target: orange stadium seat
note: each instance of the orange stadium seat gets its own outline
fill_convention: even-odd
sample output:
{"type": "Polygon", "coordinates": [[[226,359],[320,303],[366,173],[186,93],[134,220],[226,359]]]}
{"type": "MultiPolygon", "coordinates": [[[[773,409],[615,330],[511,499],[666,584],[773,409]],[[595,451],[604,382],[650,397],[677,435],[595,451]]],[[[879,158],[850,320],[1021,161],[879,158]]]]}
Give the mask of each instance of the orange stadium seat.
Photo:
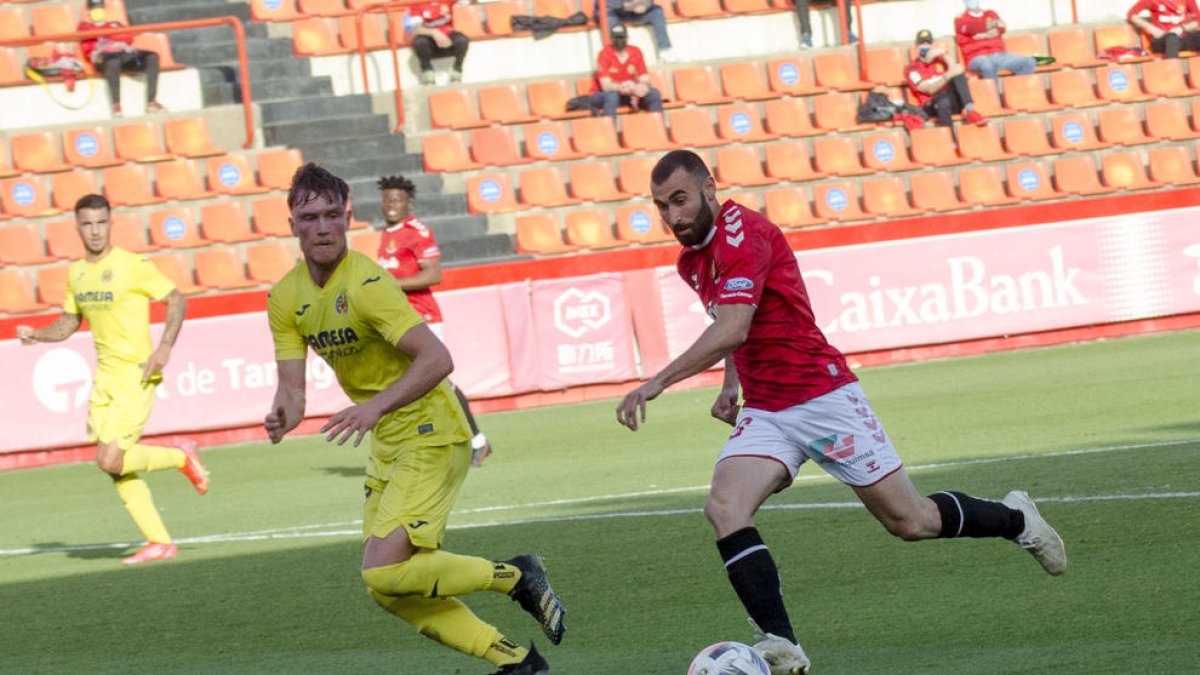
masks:
{"type": "Polygon", "coordinates": [[[268,191],[257,183],[256,176],[249,156],[241,154],[233,154],[220,157],[213,157],[206,160],[208,184],[210,189],[221,194],[230,195],[239,195],[258,194],[268,191]]]}
{"type": "Polygon", "coordinates": [[[899,47],[883,47],[866,51],[866,80],[879,85],[898,86],[904,84],[904,72],[907,62],[905,53],[899,47]]]}
{"type": "Polygon", "coordinates": [[[53,306],[62,306],[65,300],[67,283],[70,266],[66,265],[39,267],[36,273],[36,279],[38,298],[40,302],[53,306]]]}
{"type": "Polygon", "coordinates": [[[919,209],[926,211],[943,212],[971,208],[959,199],[952,173],[948,171],[928,171],[912,174],[910,178],[913,205],[919,209]]]}
{"type": "Polygon", "coordinates": [[[913,208],[909,203],[908,192],[903,180],[895,175],[881,178],[866,180],[862,181],[864,211],[874,215],[886,217],[906,217],[922,214],[919,210],[913,208]]]}
{"type": "Polygon", "coordinates": [[[859,77],[859,70],[856,57],[848,51],[831,51],[817,54],[813,57],[813,68],[816,78],[816,83],[820,86],[839,91],[860,91],[873,88],[874,84],[863,80],[859,77]]]}
{"type": "Polygon", "coordinates": [[[24,217],[37,217],[58,214],[60,210],[51,206],[47,188],[42,178],[37,176],[19,176],[0,180],[0,204],[3,208],[3,212],[11,216],[24,217]]]}
{"type": "Polygon", "coordinates": [[[234,243],[261,239],[264,235],[252,231],[245,210],[241,201],[233,200],[225,200],[219,202],[205,204],[199,207],[200,223],[204,238],[214,242],[234,243]]]}
{"type": "Polygon", "coordinates": [[[802,96],[827,92],[827,88],[816,84],[812,69],[811,63],[806,57],[785,57],[768,61],[767,66],[768,80],[771,90],[781,95],[802,96]]]}
{"type": "Polygon", "coordinates": [[[524,98],[516,84],[508,84],[482,87],[477,92],[481,118],[493,123],[504,124],[516,124],[534,121],[537,117],[530,114],[526,106],[524,98]]]}
{"type": "Polygon", "coordinates": [[[1064,150],[1072,150],[1083,151],[1109,147],[1109,143],[1100,141],[1096,136],[1094,124],[1091,117],[1086,113],[1066,113],[1056,115],[1050,118],[1051,126],[1051,136],[1054,147],[1064,150]]]}
{"type": "Polygon", "coordinates": [[[62,133],[64,156],[67,162],[73,166],[83,168],[102,168],[121,164],[122,161],[114,157],[112,145],[108,132],[97,125],[67,130],[62,133]]]}
{"type": "Polygon", "coordinates": [[[0,46],[0,86],[5,86],[19,84],[29,84],[33,82],[25,78],[24,68],[16,48],[0,46]]]}
{"type": "MultiPolygon", "coordinates": [[[[376,12],[363,15],[361,25],[363,46],[368,51],[388,48],[388,42],[384,27],[384,17],[376,12]]],[[[336,18],[339,43],[346,50],[357,51],[359,47],[358,24],[355,15],[343,15],[336,18]]],[[[403,46],[408,43],[406,31],[401,30],[396,33],[397,37],[397,46],[403,46]]]]}
{"type": "Polygon", "coordinates": [[[575,197],[592,202],[615,201],[627,199],[632,195],[617,188],[612,169],[608,162],[583,162],[572,164],[567,168],[570,179],[571,194],[575,197]]]}
{"type": "Polygon", "coordinates": [[[725,141],[717,137],[709,109],[704,107],[695,107],[675,110],[669,112],[670,137],[677,144],[690,147],[705,147],[723,144],[725,141]]]}
{"type": "Polygon", "coordinates": [[[602,209],[589,209],[581,211],[573,211],[566,214],[564,231],[567,243],[582,248],[595,250],[613,248],[628,245],[627,241],[619,240],[614,236],[612,224],[602,209]],[[594,217],[596,211],[601,211],[602,217],[594,217]]]}
{"type": "Polygon", "coordinates": [[[511,127],[503,126],[494,126],[470,130],[470,145],[472,158],[476,161],[487,166],[511,166],[530,163],[533,159],[521,157],[519,147],[513,135],[511,127]]]}
{"type": "Polygon", "coordinates": [[[582,156],[571,149],[569,130],[566,124],[560,121],[543,121],[527,125],[522,128],[526,156],[532,159],[554,161],[576,159],[582,156]]]}
{"type": "Polygon", "coordinates": [[[1014,156],[1002,146],[997,125],[989,124],[980,126],[964,124],[957,129],[959,154],[963,157],[971,160],[989,162],[1012,158],[1014,156]]]}
{"type": "Polygon", "coordinates": [[[724,95],[737,100],[749,101],[775,98],[779,95],[770,90],[765,76],[762,63],[756,61],[744,61],[724,64],[720,66],[720,74],[724,95]]]}
{"type": "Polygon", "coordinates": [[[194,259],[197,282],[201,285],[216,289],[229,290],[257,286],[259,282],[246,278],[245,265],[237,248],[216,247],[197,251],[194,259]]]}
{"type": "Polygon", "coordinates": [[[35,265],[55,261],[55,257],[47,255],[44,243],[36,227],[31,223],[27,222],[4,226],[0,226],[0,261],[6,264],[25,265],[35,265]]]}
{"type": "Polygon", "coordinates": [[[18,7],[8,7],[0,6],[0,41],[14,40],[30,36],[30,23],[23,9],[18,7]]]}
{"type": "Polygon", "coordinates": [[[1119,106],[1112,108],[1106,108],[1099,111],[1097,128],[1099,136],[1104,142],[1119,145],[1137,145],[1156,141],[1145,134],[1141,117],[1136,107],[1119,106]]]}
{"type": "Polygon", "coordinates": [[[767,131],[778,136],[795,137],[803,137],[820,135],[827,132],[823,129],[814,128],[806,98],[796,98],[788,97],[769,101],[764,104],[765,114],[765,127],[767,131]]]}
{"type": "Polygon", "coordinates": [[[73,171],[56,173],[51,176],[51,193],[54,206],[63,211],[73,211],[76,203],[82,196],[100,193],[96,172],[84,170],[73,171]]]}
{"type": "Polygon", "coordinates": [[[449,128],[462,129],[485,126],[489,123],[480,118],[470,93],[464,89],[455,88],[441,91],[434,91],[429,94],[428,99],[431,123],[434,128],[449,128]]]}
{"type": "Polygon", "coordinates": [[[623,147],[637,151],[657,151],[674,149],[680,146],[668,137],[662,112],[640,112],[621,117],[621,138],[623,147]]]}
{"type": "Polygon", "coordinates": [[[74,33],[78,22],[73,6],[64,4],[48,4],[35,6],[30,8],[30,13],[32,29],[32,36],[70,33],[74,33]]]}
{"type": "Polygon", "coordinates": [[[173,207],[153,211],[149,213],[149,226],[150,240],[154,245],[164,248],[189,248],[203,246],[210,244],[211,240],[201,235],[193,210],[189,207],[173,207]]]}
{"type": "Polygon", "coordinates": [[[364,231],[352,233],[349,241],[351,249],[373,259],[377,257],[380,247],[382,232],[368,228],[364,231]]]}
{"type": "Polygon", "coordinates": [[[616,224],[617,238],[623,241],[631,243],[652,244],[674,241],[674,237],[663,225],[657,209],[652,206],[642,204],[618,206],[616,224]]]}
{"type": "Polygon", "coordinates": [[[735,103],[717,107],[718,136],[728,141],[749,142],[772,140],[776,139],[778,135],[764,131],[760,113],[757,105],[752,103],[735,103]]]}
{"type": "Polygon", "coordinates": [[[618,161],[618,185],[623,192],[633,195],[644,197],[651,197],[651,181],[650,176],[658,158],[650,156],[637,156],[628,158],[623,158],[618,161]]]}
{"type": "Polygon", "coordinates": [[[38,311],[46,309],[50,306],[36,300],[29,270],[24,268],[14,268],[12,269],[0,269],[0,312],[18,314],[38,311]]]}
{"type": "Polygon", "coordinates": [[[156,164],[154,173],[156,193],[162,198],[172,200],[196,200],[214,197],[217,193],[206,190],[198,166],[194,161],[186,159],[180,159],[156,164]]]}
{"type": "Polygon", "coordinates": [[[1056,191],[1050,178],[1046,165],[1041,161],[1012,162],[1005,166],[1008,192],[1012,197],[1028,201],[1037,201],[1060,198],[1066,196],[1056,191]]]}
{"type": "Polygon", "coordinates": [[[254,231],[269,237],[288,237],[292,236],[289,222],[290,212],[287,206],[286,197],[282,195],[274,195],[254,200],[251,204],[254,231]]]}
{"type": "Polygon", "coordinates": [[[1059,152],[1057,148],[1050,147],[1049,136],[1044,120],[1040,117],[1029,116],[1011,119],[1004,122],[1004,145],[1009,153],[1024,156],[1040,156],[1059,152]]]}
{"type": "Polygon", "coordinates": [[[577,251],[579,247],[566,243],[556,215],[548,213],[535,214],[516,217],[516,224],[515,247],[518,253],[529,254],[557,254],[577,251]]]}
{"type": "MultiPolygon", "coordinates": [[[[1044,37],[1041,33],[1005,33],[1002,39],[1005,52],[1032,57],[1049,54],[1044,37]]],[[[1061,65],[1055,63],[1048,65],[1036,67],[1038,71],[1062,69],[1061,65]]]]}
{"type": "Polygon", "coordinates": [[[1193,96],[1200,93],[1186,82],[1181,59],[1173,58],[1162,58],[1146,62],[1141,66],[1142,74],[1141,80],[1143,89],[1147,94],[1158,97],[1178,97],[1193,96]]]}
{"type": "Polygon", "coordinates": [[[813,140],[813,151],[814,165],[817,170],[823,173],[834,176],[853,176],[866,175],[874,171],[863,166],[855,139],[850,136],[834,135],[813,140]]]}
{"type": "Polygon", "coordinates": [[[887,130],[866,134],[861,139],[862,145],[863,163],[866,168],[878,171],[904,171],[919,168],[919,164],[915,163],[910,159],[907,142],[902,131],[896,130],[887,130]]]}
{"type": "MultiPolygon", "coordinates": [[[[1140,46],[1141,41],[1131,25],[1127,23],[1122,23],[1114,26],[1100,26],[1093,29],[1093,34],[1095,53],[1100,54],[1113,47],[1140,46]]],[[[1153,56],[1147,56],[1129,60],[1136,61],[1150,60],[1153,56]]]]}
{"type": "MultiPolygon", "coordinates": [[[[649,77],[650,85],[659,91],[663,100],[662,104],[664,109],[670,109],[680,107],[684,107],[687,103],[674,97],[670,84],[670,80],[664,78],[662,74],[657,71],[649,71],[649,77]]],[[[580,92],[581,94],[588,92],[580,92]]]]}
{"type": "Polygon", "coordinates": [[[0,178],[5,178],[18,175],[21,173],[11,167],[9,160],[8,152],[5,145],[5,137],[0,134],[0,178]]]}
{"type": "Polygon", "coordinates": [[[250,0],[250,8],[251,18],[257,22],[290,22],[302,17],[297,10],[296,0],[250,0]]]}
{"type": "Polygon", "coordinates": [[[777,182],[775,178],[766,176],[763,171],[763,166],[756,147],[735,146],[719,149],[716,156],[716,175],[719,182],[726,185],[741,186],[760,186],[777,182]]]}
{"type": "Polygon", "coordinates": [[[988,78],[970,78],[967,83],[975,106],[975,110],[986,117],[999,117],[1013,114],[1015,112],[1001,103],[999,94],[995,80],[988,78]]]}
{"type": "Polygon", "coordinates": [[[677,13],[679,17],[688,19],[709,18],[717,17],[722,15],[723,11],[720,0],[676,0],[677,6],[677,13]]]}
{"type": "Polygon", "coordinates": [[[629,153],[628,149],[621,146],[619,142],[614,122],[609,116],[599,116],[576,119],[570,121],[572,143],[576,152],[588,156],[608,156],[629,153]]]}
{"type": "Polygon", "coordinates": [[[1200,130],[1200,98],[1196,98],[1191,101],[1190,106],[1192,117],[1192,125],[1193,129],[1200,130]]]}
{"type": "Polygon", "coordinates": [[[151,185],[149,173],[145,166],[137,163],[102,169],[104,195],[114,207],[125,206],[138,206],[161,203],[163,199],[155,195],[151,185]]]}
{"type": "Polygon", "coordinates": [[[511,20],[514,15],[528,14],[529,10],[524,2],[519,3],[511,0],[502,0],[500,1],[487,3],[484,8],[486,20],[486,29],[488,34],[494,36],[508,36],[514,34],[511,24],[511,20]]]}
{"type": "Polygon", "coordinates": [[[765,145],[765,163],[767,175],[783,181],[802,182],[824,177],[826,174],[817,171],[813,168],[808,147],[804,141],[784,141],[765,145]]]}
{"type": "Polygon", "coordinates": [[[1097,91],[1101,99],[1107,102],[1122,102],[1127,103],[1144,101],[1154,98],[1143,92],[1136,67],[1129,63],[1116,63],[1094,70],[1096,81],[1097,91]]]}
{"type": "Polygon", "coordinates": [[[746,207],[761,212],[761,201],[756,193],[751,191],[742,191],[738,192],[727,192],[718,198],[723,203],[726,199],[746,207]]]}
{"type": "Polygon", "coordinates": [[[449,131],[424,134],[421,139],[424,167],[427,172],[453,172],[470,170],[482,168],[483,164],[476,162],[471,158],[464,132],[449,131]]]}
{"type": "Polygon", "coordinates": [[[175,61],[169,40],[168,34],[148,32],[135,35],[132,46],[138,49],[155,52],[159,55],[160,69],[165,70],[178,69],[183,67],[175,61]]]}
{"type": "Polygon", "coordinates": [[[830,93],[811,97],[813,108],[815,126],[823,130],[847,132],[865,130],[875,128],[875,124],[861,124],[857,122],[857,112],[859,105],[859,95],[852,93],[830,93]]]}
{"type": "Polygon", "coordinates": [[[705,105],[730,102],[733,98],[723,94],[714,72],[711,66],[692,66],[678,68],[673,72],[674,90],[675,98],[682,101],[699,105],[705,105]]]}
{"type": "Polygon", "coordinates": [[[55,220],[45,223],[46,243],[48,254],[55,257],[65,259],[76,259],[85,256],[85,249],[80,238],[75,220],[72,218],[55,220]]]}
{"type": "Polygon", "coordinates": [[[12,161],[14,168],[24,172],[47,173],[63,171],[68,171],[73,167],[62,161],[62,155],[57,135],[50,132],[32,132],[9,137],[10,148],[12,153],[12,161]]]}
{"type": "Polygon", "coordinates": [[[1101,184],[1095,162],[1091,155],[1086,154],[1054,159],[1053,168],[1055,185],[1060,192],[1077,195],[1093,195],[1111,192],[1115,189],[1101,184]]]}
{"type": "Polygon", "coordinates": [[[1193,185],[1200,182],[1192,156],[1183,145],[1168,145],[1149,149],[1149,168],[1150,178],[1159,183],[1181,186],[1186,185],[1193,185]]]}
{"type": "Polygon", "coordinates": [[[158,127],[150,122],[135,122],[113,126],[114,144],[117,157],[123,160],[151,163],[171,159],[172,155],[165,150],[158,127]]]}
{"type": "Polygon", "coordinates": [[[520,172],[518,176],[518,180],[520,187],[520,202],[524,205],[546,207],[555,207],[578,204],[581,200],[571,197],[567,194],[566,185],[562,172],[557,166],[527,169],[520,172]]]}
{"type": "Polygon", "coordinates": [[[246,258],[247,277],[257,282],[268,284],[275,284],[281,279],[296,265],[298,258],[293,247],[289,243],[277,241],[249,245],[245,250],[246,258]]]}
{"type": "Polygon", "coordinates": [[[323,56],[349,52],[339,41],[335,24],[329,19],[321,17],[308,17],[291,22],[294,54],[298,56],[323,56]]]}
{"type": "Polygon", "coordinates": [[[960,193],[963,200],[969,204],[989,207],[1015,204],[1021,200],[1010,196],[1005,191],[1003,175],[998,167],[993,165],[962,168],[958,172],[958,178],[960,193]]]}
{"type": "Polygon", "coordinates": [[[589,115],[588,111],[566,111],[567,102],[572,98],[568,83],[563,79],[545,81],[531,82],[526,87],[530,110],[533,115],[545,119],[564,119],[589,115]]]}
{"type": "Polygon", "coordinates": [[[279,190],[289,190],[294,173],[304,164],[302,151],[292,148],[287,148],[262,152],[256,156],[258,170],[259,182],[263,187],[279,190]]]}
{"type": "Polygon", "coordinates": [[[1050,30],[1048,34],[1049,54],[1055,58],[1057,63],[1074,68],[1084,68],[1097,66],[1108,62],[1097,58],[1093,44],[1084,28],[1066,28],[1050,30]]]}
{"type": "Polygon", "coordinates": [[[1006,108],[1020,112],[1041,112],[1060,109],[1062,105],[1050,101],[1047,95],[1047,88],[1042,75],[1037,73],[1028,75],[1015,75],[1005,78],[1004,85],[1004,103],[1006,108]]]}
{"type": "Polygon", "coordinates": [[[227,151],[213,145],[206,119],[202,116],[173,118],[164,121],[163,125],[167,151],[174,155],[193,158],[199,158],[222,155],[227,151]]]}
{"type": "Polygon", "coordinates": [[[1098,98],[1095,92],[1095,87],[1089,71],[1070,69],[1066,69],[1053,73],[1049,76],[1050,88],[1050,100],[1063,107],[1076,108],[1104,105],[1104,101],[1098,98]]]}
{"type": "Polygon", "coordinates": [[[143,253],[160,250],[160,247],[148,241],[146,228],[143,223],[140,213],[126,212],[111,215],[111,240],[114,246],[118,246],[132,252],[143,253]]]}
{"type": "Polygon", "coordinates": [[[813,187],[813,202],[815,214],[820,217],[830,220],[839,221],[848,221],[865,219],[871,216],[862,212],[858,196],[853,183],[849,181],[838,181],[829,183],[823,183],[813,187]]]}
{"type": "Polygon", "coordinates": [[[1174,100],[1168,100],[1159,102],[1146,104],[1144,108],[1147,134],[1157,140],[1174,141],[1188,140],[1200,137],[1200,132],[1191,128],[1188,123],[1187,111],[1182,102],[1174,100]]]}
{"type": "Polygon", "coordinates": [[[471,213],[496,213],[519,210],[520,206],[516,201],[513,189],[506,173],[485,173],[469,177],[466,182],[468,209],[471,213]]]}
{"type": "Polygon", "coordinates": [[[1124,190],[1136,190],[1157,188],[1163,185],[1148,178],[1144,161],[1141,152],[1134,150],[1106,151],[1101,156],[1101,177],[1104,185],[1124,190]]]}
{"type": "Polygon", "coordinates": [[[577,9],[578,3],[571,0],[534,0],[533,13],[536,16],[551,16],[556,18],[565,19],[570,17],[577,9]]]}
{"type": "Polygon", "coordinates": [[[811,202],[806,191],[799,187],[786,187],[765,191],[764,196],[765,214],[769,220],[781,227],[790,228],[805,227],[825,223],[827,219],[817,217],[813,214],[811,202]]]}
{"type": "Polygon", "coordinates": [[[195,283],[195,279],[190,262],[182,253],[174,252],[152,256],[148,259],[175,285],[181,294],[190,295],[201,293],[208,289],[195,283]]]}
{"type": "Polygon", "coordinates": [[[485,29],[480,7],[474,4],[465,4],[455,3],[452,8],[452,19],[454,27],[472,40],[485,37],[487,34],[485,29]]]}

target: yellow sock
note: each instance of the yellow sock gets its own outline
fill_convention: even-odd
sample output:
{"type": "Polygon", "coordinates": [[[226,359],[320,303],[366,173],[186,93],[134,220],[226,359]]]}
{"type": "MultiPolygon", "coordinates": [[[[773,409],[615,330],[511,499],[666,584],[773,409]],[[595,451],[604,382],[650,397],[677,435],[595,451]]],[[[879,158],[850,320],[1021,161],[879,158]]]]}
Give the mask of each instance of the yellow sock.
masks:
{"type": "Polygon", "coordinates": [[[482,558],[455,554],[440,550],[423,549],[408,560],[400,563],[363,570],[361,575],[368,586],[381,593],[392,596],[415,595],[430,597],[459,596],[483,590],[493,590],[506,593],[511,590],[519,575],[516,568],[482,558]]]}
{"type": "Polygon", "coordinates": [[[172,539],[168,533],[155,506],[149,489],[146,483],[135,474],[127,474],[114,481],[115,488],[126,509],[137,526],[149,542],[160,543],[171,543],[172,539]]]}
{"type": "Polygon", "coordinates": [[[186,461],[186,457],[182,450],[174,448],[136,444],[124,451],[122,476],[143,471],[151,472],[166,469],[183,467],[186,461]]]}
{"type": "Polygon", "coordinates": [[[521,662],[527,654],[527,650],[504,637],[495,627],[482,621],[458,599],[443,597],[432,598],[410,595],[401,597],[382,594],[372,588],[368,592],[374,600],[387,611],[411,624],[423,635],[461,652],[486,660],[493,665],[500,667],[521,662]]]}

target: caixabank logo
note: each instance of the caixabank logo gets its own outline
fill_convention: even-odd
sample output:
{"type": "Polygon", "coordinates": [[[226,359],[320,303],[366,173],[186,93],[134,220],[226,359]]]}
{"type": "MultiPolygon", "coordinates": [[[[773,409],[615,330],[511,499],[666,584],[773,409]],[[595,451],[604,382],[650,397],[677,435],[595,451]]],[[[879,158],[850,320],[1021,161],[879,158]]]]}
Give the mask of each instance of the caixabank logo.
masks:
{"type": "Polygon", "coordinates": [[[596,330],[607,324],[612,319],[611,301],[607,296],[597,291],[583,291],[577,288],[569,288],[556,298],[553,305],[554,313],[554,325],[561,332],[573,338],[579,338],[590,330],[596,330]]]}

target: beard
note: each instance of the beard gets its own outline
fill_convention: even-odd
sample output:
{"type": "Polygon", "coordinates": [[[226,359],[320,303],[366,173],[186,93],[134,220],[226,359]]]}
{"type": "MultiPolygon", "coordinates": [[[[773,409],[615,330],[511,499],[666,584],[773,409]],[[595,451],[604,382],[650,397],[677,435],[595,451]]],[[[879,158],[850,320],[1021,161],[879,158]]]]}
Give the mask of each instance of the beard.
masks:
{"type": "Polygon", "coordinates": [[[715,216],[707,200],[702,197],[701,206],[694,219],[688,224],[688,228],[682,233],[676,233],[676,238],[680,244],[687,246],[695,246],[705,241],[713,226],[715,216]]]}

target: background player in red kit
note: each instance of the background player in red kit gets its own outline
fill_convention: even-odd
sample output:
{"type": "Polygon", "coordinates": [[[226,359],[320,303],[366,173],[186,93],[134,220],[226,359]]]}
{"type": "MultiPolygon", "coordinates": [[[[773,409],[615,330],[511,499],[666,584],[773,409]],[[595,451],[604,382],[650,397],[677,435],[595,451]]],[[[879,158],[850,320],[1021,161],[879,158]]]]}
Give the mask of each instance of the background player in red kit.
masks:
{"type": "MultiPolygon", "coordinates": [[[[413,308],[419,313],[436,336],[444,342],[443,316],[431,288],[441,281],[440,252],[431,229],[410,213],[416,190],[413,182],[400,176],[382,177],[377,184],[382,193],[382,209],[386,224],[382,234],[377,258],[379,263],[394,276],[413,308]]],[[[479,429],[463,392],[451,382],[453,389],[464,409],[472,435],[472,465],[479,466],[492,450],[486,437],[479,429]]]]}
{"type": "Polygon", "coordinates": [[[942,492],[920,497],[843,355],[824,338],[816,323],[794,254],[779,228],[756,212],[731,201],[717,202],[715,181],[701,159],[689,150],[676,150],[665,155],[651,172],[652,196],[662,218],[683,247],[677,265],[680,276],[696,291],[714,321],[684,353],[624,398],[616,410],[618,421],[634,431],[645,418],[645,405],[671,385],[725,360],[725,380],[710,413],[735,427],[718,458],[704,512],[714,528],[730,582],[753,622],[764,632],[755,647],[771,665],[774,675],[808,673],[809,660],[798,644],[783,601],[777,568],[752,519],[769,495],[789,487],[802,463],[810,459],[847,485],[890,533],[909,541],[940,537],[1006,537],[1031,552],[1046,571],[1056,576],[1066,570],[1066,556],[1061,537],[1044,521],[1026,492],[1012,491],[1000,502],[978,499],[959,492],[942,492]],[[739,384],[745,403],[739,415],[739,384]]]}

